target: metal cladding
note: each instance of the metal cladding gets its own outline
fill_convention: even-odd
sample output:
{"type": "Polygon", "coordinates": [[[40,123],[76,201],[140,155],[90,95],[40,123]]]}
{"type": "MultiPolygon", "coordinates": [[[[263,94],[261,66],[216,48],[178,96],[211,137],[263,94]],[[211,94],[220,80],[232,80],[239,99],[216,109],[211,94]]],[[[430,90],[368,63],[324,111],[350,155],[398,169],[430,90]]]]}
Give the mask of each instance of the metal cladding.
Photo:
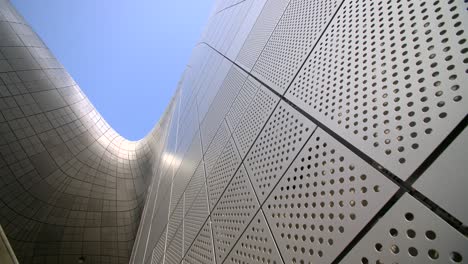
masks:
{"type": "Polygon", "coordinates": [[[76,84],[32,30],[6,0],[0,0],[0,223],[21,263],[277,263],[466,263],[468,259],[468,216],[465,203],[468,199],[468,132],[467,128],[468,66],[467,4],[462,1],[286,0],[218,0],[199,42],[195,47],[172,101],[160,121],[144,139],[133,143],[123,139],[105,122],[76,84]]]}

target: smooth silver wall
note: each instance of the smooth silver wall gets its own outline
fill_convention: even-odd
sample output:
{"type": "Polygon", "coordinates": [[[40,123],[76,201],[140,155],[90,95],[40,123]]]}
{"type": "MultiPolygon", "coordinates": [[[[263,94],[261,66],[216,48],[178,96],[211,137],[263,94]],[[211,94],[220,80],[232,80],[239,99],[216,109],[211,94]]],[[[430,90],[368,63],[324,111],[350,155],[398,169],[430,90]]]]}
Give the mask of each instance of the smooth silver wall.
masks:
{"type": "Polygon", "coordinates": [[[21,262],[32,263],[188,263],[466,263],[468,256],[466,200],[467,142],[468,92],[464,84],[468,82],[467,4],[461,1],[281,0],[221,0],[217,2],[165,114],[149,135],[137,142],[129,142],[117,135],[102,118],[40,40],[7,2],[2,0],[0,37],[1,67],[0,178],[1,223],[21,262]]]}
{"type": "Polygon", "coordinates": [[[128,263],[141,216],[148,184],[151,180],[152,161],[159,150],[156,143],[160,140],[162,127],[166,121],[162,120],[145,139],[135,142],[128,141],[117,134],[102,118],[77,85],[34,32],[8,1],[1,0],[0,5],[0,223],[8,237],[16,255],[21,263],[128,263]]]}

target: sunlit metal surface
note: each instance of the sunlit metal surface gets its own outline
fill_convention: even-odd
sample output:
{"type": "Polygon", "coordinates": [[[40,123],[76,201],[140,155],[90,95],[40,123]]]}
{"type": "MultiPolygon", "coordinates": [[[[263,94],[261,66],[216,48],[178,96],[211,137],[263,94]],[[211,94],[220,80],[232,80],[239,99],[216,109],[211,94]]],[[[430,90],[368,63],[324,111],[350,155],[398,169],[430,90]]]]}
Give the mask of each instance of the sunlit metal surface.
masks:
{"type": "Polygon", "coordinates": [[[466,211],[466,146],[468,59],[467,4],[462,1],[218,0],[199,42],[195,47],[172,100],[161,119],[146,137],[136,142],[126,141],[106,123],[73,80],[7,0],[0,1],[0,221],[20,263],[364,263],[465,263],[468,258],[466,211]]]}

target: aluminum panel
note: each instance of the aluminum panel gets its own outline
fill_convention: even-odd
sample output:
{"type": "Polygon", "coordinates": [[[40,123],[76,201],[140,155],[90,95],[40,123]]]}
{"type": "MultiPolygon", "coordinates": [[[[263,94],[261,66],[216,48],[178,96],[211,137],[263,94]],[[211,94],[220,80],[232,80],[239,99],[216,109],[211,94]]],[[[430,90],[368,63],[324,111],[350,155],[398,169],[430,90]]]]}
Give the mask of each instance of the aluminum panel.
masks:
{"type": "Polygon", "coordinates": [[[226,121],[231,131],[235,131],[234,130],[241,119],[244,112],[248,107],[252,101],[260,85],[257,81],[250,77],[245,82],[242,88],[236,98],[229,111],[226,115],[226,121]]]}
{"type": "Polygon", "coordinates": [[[201,144],[200,139],[197,134],[193,139],[192,143],[185,156],[184,156],[180,166],[172,180],[173,184],[171,198],[171,213],[179,201],[189,182],[196,169],[202,158],[201,149],[201,144]]]}
{"type": "Polygon", "coordinates": [[[267,123],[258,137],[249,153],[246,157],[245,162],[246,167],[255,190],[261,204],[262,203],[280,179],[297,154],[315,129],[316,125],[283,101],[281,101],[269,119],[267,123]]]}
{"type": "Polygon", "coordinates": [[[225,145],[229,139],[230,137],[230,132],[228,127],[226,123],[223,122],[219,128],[212,142],[206,151],[205,156],[204,154],[205,167],[207,174],[210,173],[217,160],[219,156],[223,150],[225,145]]]}
{"type": "Polygon", "coordinates": [[[147,136],[138,141],[127,141],[110,127],[63,67],[7,0],[0,0],[0,205],[0,222],[21,263],[248,263],[460,263],[467,259],[466,216],[463,203],[466,199],[465,154],[467,104],[462,103],[468,95],[462,84],[467,81],[467,3],[452,0],[442,1],[242,0],[223,0],[218,2],[178,84],[174,95],[161,119],[147,136]]]}
{"type": "Polygon", "coordinates": [[[415,183],[413,187],[461,221],[464,225],[468,225],[468,212],[466,209],[466,201],[468,201],[468,194],[465,187],[468,186],[468,177],[465,176],[468,171],[468,165],[467,161],[468,153],[468,130],[466,127],[464,130],[426,171],[415,183]]]}
{"type": "Polygon", "coordinates": [[[163,258],[165,253],[165,249],[166,239],[167,229],[165,229],[165,230],[161,236],[160,237],[157,243],[152,252],[151,260],[151,264],[155,264],[162,263],[163,258]]]}
{"type": "Polygon", "coordinates": [[[202,227],[209,215],[207,192],[205,186],[203,186],[194,201],[189,210],[187,214],[184,218],[184,240],[185,248],[184,246],[185,253],[188,249],[192,243],[199,231],[202,227]]]}
{"type": "Polygon", "coordinates": [[[221,61],[219,64],[211,64],[207,65],[208,69],[207,71],[207,75],[204,80],[200,84],[200,89],[197,94],[198,113],[200,121],[204,119],[220,88],[232,67],[232,63],[220,55],[214,52],[215,57],[219,57],[221,61]]]}
{"type": "Polygon", "coordinates": [[[382,207],[398,189],[392,182],[322,130],[317,129],[271,194],[263,206],[264,211],[278,245],[280,251],[286,263],[298,263],[311,261],[315,263],[331,263],[344,248],[382,207]]]}
{"type": "Polygon", "coordinates": [[[261,53],[252,70],[252,74],[259,78],[270,87],[277,91],[278,93],[283,94],[286,90],[303,63],[341,4],[342,0],[291,0],[261,53]]]}
{"type": "Polygon", "coordinates": [[[386,168],[405,181],[434,149],[466,115],[468,111],[468,104],[462,102],[468,95],[468,89],[460,89],[468,80],[465,69],[467,47],[463,30],[468,22],[467,16],[460,14],[466,10],[467,4],[460,1],[438,2],[423,1],[419,4],[409,1],[403,3],[367,1],[358,3],[346,1],[341,8],[298,74],[285,96],[293,102],[386,168]],[[367,21],[380,21],[376,25],[367,21]],[[383,12],[374,12],[378,9],[387,11],[383,12]]]}
{"type": "Polygon", "coordinates": [[[184,258],[184,263],[191,264],[215,264],[215,258],[213,244],[212,232],[211,227],[211,223],[210,219],[208,219],[194,241],[184,258]]]}
{"type": "Polygon", "coordinates": [[[267,0],[263,7],[263,8],[245,41],[236,59],[237,63],[250,72],[256,61],[260,55],[272,33],[290,1],[291,0],[267,0]]]}
{"type": "Polygon", "coordinates": [[[236,66],[232,66],[222,84],[217,94],[206,115],[200,125],[200,130],[203,144],[205,148],[210,144],[225,116],[229,110],[237,95],[241,89],[246,79],[246,74],[237,67],[236,66]]]}
{"type": "Polygon", "coordinates": [[[247,263],[274,263],[278,264],[283,263],[277,248],[263,214],[262,210],[259,210],[254,218],[236,244],[224,263],[228,264],[247,263]]]}
{"type": "Polygon", "coordinates": [[[238,168],[241,162],[241,158],[239,155],[232,137],[231,137],[225,147],[213,168],[211,172],[207,177],[207,186],[209,197],[210,208],[214,208],[215,205],[218,200],[229,182],[238,168]]]}
{"type": "Polygon", "coordinates": [[[186,189],[185,192],[185,202],[184,215],[187,214],[187,213],[191,206],[201,189],[202,188],[206,188],[205,186],[205,182],[204,163],[200,162],[186,189]]]}
{"type": "Polygon", "coordinates": [[[248,10],[248,12],[242,22],[238,31],[229,48],[224,55],[232,60],[238,55],[240,50],[245,42],[245,41],[249,34],[257,19],[259,14],[263,8],[267,0],[258,0],[254,1],[251,1],[251,5],[248,10]]]}
{"type": "Polygon", "coordinates": [[[348,254],[343,260],[342,263],[414,263],[464,263],[468,256],[468,240],[449,225],[415,199],[406,193],[379,221],[369,232],[348,254]]]}
{"type": "Polygon", "coordinates": [[[214,209],[211,214],[213,232],[213,236],[217,263],[222,263],[225,258],[241,234],[255,214],[259,207],[256,197],[245,170],[243,166],[241,166],[235,175],[214,209]]]}
{"type": "Polygon", "coordinates": [[[167,233],[168,233],[167,237],[169,243],[173,239],[179,227],[182,225],[183,221],[184,203],[184,199],[181,199],[180,201],[175,208],[174,212],[171,213],[169,220],[167,233]]]}
{"type": "Polygon", "coordinates": [[[253,101],[247,109],[239,122],[239,124],[233,132],[233,136],[241,156],[245,156],[268,119],[278,103],[280,98],[266,88],[261,86],[258,90],[253,101]]]}
{"type": "Polygon", "coordinates": [[[176,232],[174,237],[172,241],[169,244],[166,249],[165,255],[165,259],[164,263],[171,264],[178,264],[181,262],[183,254],[183,245],[184,247],[183,238],[184,227],[182,223],[176,232]]]}

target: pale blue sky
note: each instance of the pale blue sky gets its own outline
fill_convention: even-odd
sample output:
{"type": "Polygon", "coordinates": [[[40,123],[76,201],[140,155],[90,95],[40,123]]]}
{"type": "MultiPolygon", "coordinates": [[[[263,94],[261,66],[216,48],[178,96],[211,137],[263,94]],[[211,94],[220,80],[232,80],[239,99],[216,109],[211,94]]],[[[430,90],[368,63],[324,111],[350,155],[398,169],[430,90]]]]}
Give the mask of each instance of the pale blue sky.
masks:
{"type": "Polygon", "coordinates": [[[175,90],[177,84],[211,11],[213,0],[10,0],[39,35],[80,86],[106,120],[123,136],[132,140],[140,139],[149,132],[164,111],[175,90]]]}

